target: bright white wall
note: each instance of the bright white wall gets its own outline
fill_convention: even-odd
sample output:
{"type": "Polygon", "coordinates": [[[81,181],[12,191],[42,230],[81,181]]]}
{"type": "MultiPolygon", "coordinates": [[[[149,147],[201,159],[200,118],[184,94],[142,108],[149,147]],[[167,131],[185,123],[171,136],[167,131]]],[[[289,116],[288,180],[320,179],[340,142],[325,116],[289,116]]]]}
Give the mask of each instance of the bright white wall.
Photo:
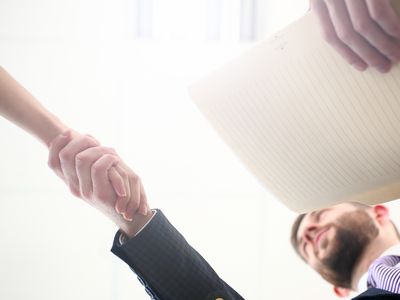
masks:
{"type": "MultiPolygon", "coordinates": [[[[152,206],[161,208],[188,240],[215,268],[221,276],[247,299],[279,299],[284,291],[287,299],[334,299],[327,286],[295,256],[288,243],[290,226],[295,216],[264,191],[221,141],[193,105],[187,93],[186,86],[201,75],[237,55],[251,45],[238,43],[235,29],[226,24],[234,24],[235,14],[228,14],[231,21],[225,22],[223,42],[204,43],[204,39],[188,36],[187,31],[174,31],[175,23],[165,25],[169,31],[162,32],[162,20],[178,18],[188,21],[190,17],[180,15],[167,17],[175,11],[159,1],[155,40],[134,40],[135,26],[133,9],[136,3],[128,0],[55,1],[1,0],[0,5],[0,64],[8,70],[43,103],[72,127],[92,134],[105,144],[113,146],[142,178],[152,206]]],[[[47,168],[45,147],[5,120],[0,119],[1,147],[0,198],[3,204],[0,210],[0,299],[96,299],[100,300],[149,299],[129,269],[109,252],[115,229],[104,217],[68,193],[67,189],[47,168]]],[[[257,12],[258,37],[281,27],[306,11],[308,1],[260,1],[257,12]]],[[[200,15],[201,0],[170,1],[200,15]]],[[[188,25],[200,38],[204,28],[194,21],[188,25]]],[[[238,2],[220,2],[232,11],[236,11],[238,2]]]]}

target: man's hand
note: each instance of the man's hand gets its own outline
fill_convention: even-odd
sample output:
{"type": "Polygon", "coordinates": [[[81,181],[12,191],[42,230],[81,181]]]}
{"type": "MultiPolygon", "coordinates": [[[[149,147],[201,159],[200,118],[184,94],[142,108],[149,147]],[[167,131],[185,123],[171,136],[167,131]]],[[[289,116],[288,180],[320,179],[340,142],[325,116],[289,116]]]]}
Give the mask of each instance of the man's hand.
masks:
{"type": "Polygon", "coordinates": [[[311,0],[311,8],[316,15],[320,23],[325,40],[333,47],[352,65],[357,69],[361,71],[365,70],[368,66],[376,68],[380,72],[384,73],[389,71],[392,65],[400,60],[400,19],[391,5],[390,0],[311,0]]]}
{"type": "Polygon", "coordinates": [[[120,227],[122,223],[126,220],[131,221],[138,212],[146,216],[149,211],[146,196],[142,185],[138,176],[131,171],[120,159],[114,150],[110,148],[102,147],[93,137],[69,132],[66,132],[53,140],[49,148],[49,167],[60,177],[65,181],[74,195],[85,200],[108,216],[120,227]],[[124,221],[121,215],[125,218],[124,221]]]}

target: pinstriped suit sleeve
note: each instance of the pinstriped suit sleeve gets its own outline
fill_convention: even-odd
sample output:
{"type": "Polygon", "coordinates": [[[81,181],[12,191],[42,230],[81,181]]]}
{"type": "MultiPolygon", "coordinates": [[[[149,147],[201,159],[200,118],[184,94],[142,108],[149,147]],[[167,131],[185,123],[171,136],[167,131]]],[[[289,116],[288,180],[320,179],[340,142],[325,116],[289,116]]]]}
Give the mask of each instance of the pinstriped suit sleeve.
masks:
{"type": "Polygon", "coordinates": [[[220,298],[226,300],[242,300],[243,298],[220,278],[212,268],[197,251],[190,246],[183,237],[172,225],[159,209],[149,224],[135,237],[129,240],[121,246],[119,242],[120,231],[116,234],[111,251],[120,258],[127,263],[136,274],[148,293],[153,299],[168,300],[212,300],[220,298]]]}

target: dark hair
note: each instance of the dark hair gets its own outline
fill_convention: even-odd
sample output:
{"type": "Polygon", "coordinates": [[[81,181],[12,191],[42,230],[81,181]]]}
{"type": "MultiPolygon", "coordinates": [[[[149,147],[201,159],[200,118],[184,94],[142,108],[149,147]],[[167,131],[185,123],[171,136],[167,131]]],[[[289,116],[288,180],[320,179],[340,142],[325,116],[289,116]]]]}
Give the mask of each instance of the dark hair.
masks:
{"type": "Polygon", "coordinates": [[[291,230],[291,235],[290,240],[293,247],[297,254],[303,259],[298,249],[298,241],[297,236],[300,225],[306,215],[305,213],[298,215],[293,224],[291,230]]]}

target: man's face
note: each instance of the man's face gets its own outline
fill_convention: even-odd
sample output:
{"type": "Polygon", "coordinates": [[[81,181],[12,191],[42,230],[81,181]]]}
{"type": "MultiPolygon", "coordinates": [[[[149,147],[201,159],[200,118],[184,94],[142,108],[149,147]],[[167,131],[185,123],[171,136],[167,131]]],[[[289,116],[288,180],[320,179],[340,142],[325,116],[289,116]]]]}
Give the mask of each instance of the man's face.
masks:
{"type": "Polygon", "coordinates": [[[297,234],[297,248],[299,253],[307,263],[327,280],[333,284],[340,287],[351,288],[351,279],[352,273],[357,262],[366,247],[378,234],[378,229],[372,217],[368,214],[368,210],[360,208],[351,204],[346,203],[334,206],[330,208],[319,210],[306,215],[300,224],[297,234]]]}

